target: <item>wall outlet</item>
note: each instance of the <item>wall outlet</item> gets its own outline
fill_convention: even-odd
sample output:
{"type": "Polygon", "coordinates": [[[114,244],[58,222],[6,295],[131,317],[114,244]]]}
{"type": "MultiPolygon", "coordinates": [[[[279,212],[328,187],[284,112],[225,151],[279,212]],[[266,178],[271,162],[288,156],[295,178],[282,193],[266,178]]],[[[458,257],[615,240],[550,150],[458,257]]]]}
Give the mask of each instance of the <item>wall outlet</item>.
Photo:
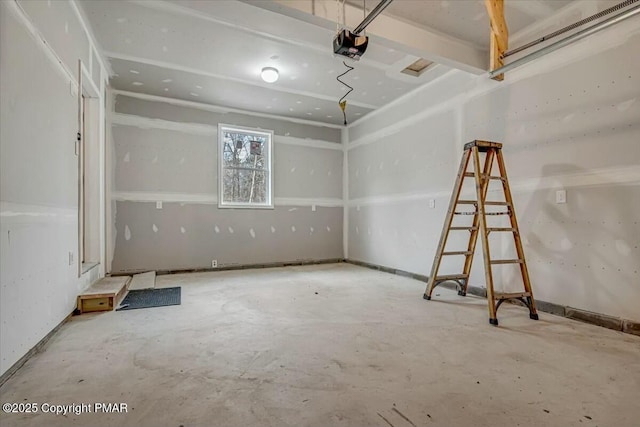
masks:
{"type": "Polygon", "coordinates": [[[566,190],[558,190],[557,189],[555,199],[556,197],[556,203],[558,204],[562,204],[566,203],[566,190]]]}
{"type": "Polygon", "coordinates": [[[216,268],[218,267],[218,263],[217,260],[212,260],[211,264],[212,268],[216,268]]]}
{"type": "Polygon", "coordinates": [[[429,199],[429,208],[435,208],[435,199],[429,199]]]}
{"type": "Polygon", "coordinates": [[[163,205],[162,201],[157,201],[156,204],[156,209],[162,209],[163,205]]]}
{"type": "Polygon", "coordinates": [[[68,262],[69,266],[73,265],[74,263],[74,253],[73,251],[69,251],[68,254],[68,262]]]}

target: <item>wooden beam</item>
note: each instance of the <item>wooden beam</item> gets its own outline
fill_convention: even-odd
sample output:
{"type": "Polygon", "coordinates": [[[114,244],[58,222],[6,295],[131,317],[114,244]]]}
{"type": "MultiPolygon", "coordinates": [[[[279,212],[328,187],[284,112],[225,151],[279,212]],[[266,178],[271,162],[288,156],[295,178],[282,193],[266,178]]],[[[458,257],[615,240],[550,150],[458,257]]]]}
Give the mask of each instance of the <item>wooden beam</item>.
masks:
{"type": "MultiPolygon", "coordinates": [[[[385,48],[399,50],[405,53],[424,58],[433,62],[479,75],[486,72],[486,52],[456,39],[417,25],[413,25],[383,13],[376,18],[367,28],[367,35],[375,37],[375,45],[385,48]]],[[[338,8],[343,9],[347,28],[354,28],[364,19],[361,7],[347,2],[342,5],[334,0],[241,0],[241,2],[324,28],[330,31],[327,36],[332,38],[335,33],[338,8]]],[[[292,25],[297,23],[283,22],[281,32],[287,32],[286,37],[290,37],[292,25]]],[[[271,23],[274,18],[269,16],[269,31],[273,32],[276,27],[271,23]]],[[[305,28],[302,27],[297,38],[305,37],[305,28]]],[[[205,3],[226,3],[213,1],[205,3]]],[[[328,54],[332,54],[331,49],[327,49],[328,54]]],[[[367,53],[363,59],[367,59],[367,53]]],[[[359,1],[354,3],[363,4],[359,1]]]]}
{"type": "MultiPolygon", "coordinates": [[[[501,67],[504,63],[502,56],[503,51],[500,50],[496,35],[492,32],[490,36],[490,69],[491,71],[501,67]]],[[[492,79],[502,81],[504,78],[504,74],[499,74],[492,79]]]]}
{"type": "MultiPolygon", "coordinates": [[[[491,71],[501,67],[503,64],[503,60],[502,55],[508,50],[508,29],[504,15],[504,0],[485,0],[485,5],[490,21],[491,28],[490,51],[490,69],[491,71]]],[[[501,74],[493,78],[496,80],[503,80],[504,76],[505,75],[501,74]]]]}

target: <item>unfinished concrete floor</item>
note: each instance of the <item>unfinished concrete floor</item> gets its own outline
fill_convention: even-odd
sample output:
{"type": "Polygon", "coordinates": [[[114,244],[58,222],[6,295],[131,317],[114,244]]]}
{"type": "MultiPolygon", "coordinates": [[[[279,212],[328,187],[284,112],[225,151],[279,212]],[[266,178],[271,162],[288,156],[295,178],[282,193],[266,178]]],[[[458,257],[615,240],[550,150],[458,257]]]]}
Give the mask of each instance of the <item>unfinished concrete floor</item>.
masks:
{"type": "Polygon", "coordinates": [[[640,338],[542,313],[540,321],[530,321],[526,309],[505,304],[499,311],[500,327],[489,326],[485,300],[474,297],[460,297],[445,288],[436,292],[441,295],[429,302],[422,300],[424,283],[347,264],[162,276],[158,276],[158,286],[182,286],[182,306],[76,316],[53,337],[46,351],[36,355],[0,389],[1,402],[74,403],[125,402],[130,410],[127,414],[31,415],[1,414],[1,426],[395,426],[638,426],[640,418],[640,338]]]}

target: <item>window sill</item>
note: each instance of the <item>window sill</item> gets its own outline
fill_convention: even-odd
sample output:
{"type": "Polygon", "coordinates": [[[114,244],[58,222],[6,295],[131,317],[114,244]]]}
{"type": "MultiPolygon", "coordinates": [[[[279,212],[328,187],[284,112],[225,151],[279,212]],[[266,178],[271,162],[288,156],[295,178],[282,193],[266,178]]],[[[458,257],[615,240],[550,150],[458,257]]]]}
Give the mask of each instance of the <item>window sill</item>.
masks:
{"type": "Polygon", "coordinates": [[[88,272],[94,268],[95,267],[99,265],[99,263],[97,262],[83,262],[81,265],[81,274],[84,274],[88,272]]]}

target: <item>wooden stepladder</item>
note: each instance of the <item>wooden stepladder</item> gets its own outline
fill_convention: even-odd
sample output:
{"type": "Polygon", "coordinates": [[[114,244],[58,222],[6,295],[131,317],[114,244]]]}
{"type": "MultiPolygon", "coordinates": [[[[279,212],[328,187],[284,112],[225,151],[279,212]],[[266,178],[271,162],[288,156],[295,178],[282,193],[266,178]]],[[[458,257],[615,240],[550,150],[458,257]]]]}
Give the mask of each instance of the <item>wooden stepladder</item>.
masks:
{"type": "Polygon", "coordinates": [[[425,300],[430,300],[434,288],[440,284],[449,281],[457,282],[459,296],[465,296],[477,240],[479,235],[482,241],[490,324],[498,325],[496,313],[500,305],[506,300],[516,299],[528,307],[531,319],[538,319],[517,221],[500,143],[475,140],[466,144],[442,232],[424,296],[425,300]],[[519,264],[525,292],[507,293],[495,293],[494,288],[492,266],[499,264],[519,264]],[[493,260],[490,253],[489,238],[490,232],[508,232],[513,234],[517,258],[493,260]],[[438,275],[441,262],[443,256],[464,256],[465,260],[462,274],[438,275]],[[470,235],[466,251],[444,251],[450,231],[469,231],[470,235]],[[505,201],[487,201],[486,198],[491,180],[501,180],[505,201]],[[476,190],[477,200],[461,200],[460,197],[465,178],[474,178],[476,190]],[[498,216],[500,215],[509,216],[510,227],[487,227],[487,216],[498,216]],[[464,226],[452,226],[454,216],[473,216],[473,224],[464,226]],[[499,175],[491,175],[495,160],[499,170],[499,175]],[[487,212],[486,206],[496,206],[499,211],[487,212]],[[481,169],[480,153],[485,153],[484,165],[481,169]],[[467,172],[470,161],[473,161],[473,172],[467,172]],[[464,210],[463,205],[474,206],[474,210],[464,210]]]}

